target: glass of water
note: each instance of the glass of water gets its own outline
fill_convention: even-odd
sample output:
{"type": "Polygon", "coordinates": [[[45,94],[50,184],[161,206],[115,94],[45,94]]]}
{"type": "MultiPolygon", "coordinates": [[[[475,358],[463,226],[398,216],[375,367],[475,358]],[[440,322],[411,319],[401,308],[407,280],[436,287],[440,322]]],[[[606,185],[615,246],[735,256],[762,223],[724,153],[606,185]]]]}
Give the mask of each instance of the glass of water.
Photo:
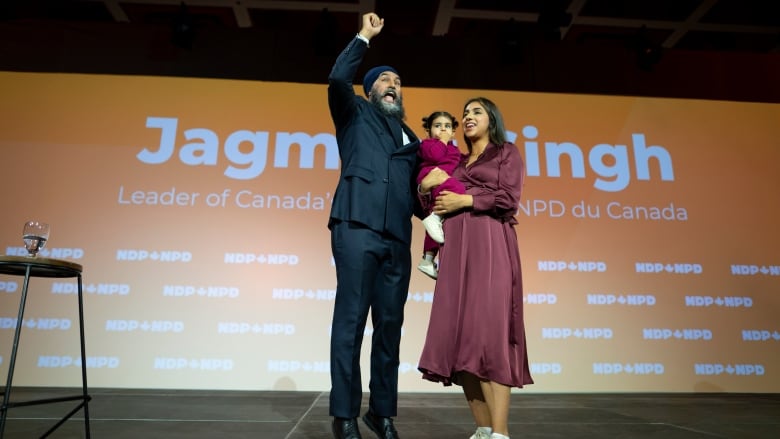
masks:
{"type": "Polygon", "coordinates": [[[26,249],[31,257],[35,257],[39,251],[44,247],[49,237],[50,229],[49,224],[37,221],[29,221],[25,223],[23,230],[23,236],[22,236],[26,249]]]}

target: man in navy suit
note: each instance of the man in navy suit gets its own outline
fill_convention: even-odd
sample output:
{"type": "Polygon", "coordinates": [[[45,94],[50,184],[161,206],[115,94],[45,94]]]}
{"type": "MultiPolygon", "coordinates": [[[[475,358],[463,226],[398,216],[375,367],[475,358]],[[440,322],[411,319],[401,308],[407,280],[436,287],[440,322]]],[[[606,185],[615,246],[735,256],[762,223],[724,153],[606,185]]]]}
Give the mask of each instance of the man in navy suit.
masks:
{"type": "Polygon", "coordinates": [[[413,215],[422,216],[417,202],[415,178],[419,140],[405,123],[400,77],[397,71],[389,66],[373,67],[366,74],[362,85],[368,100],[354,93],[353,80],[373,37],[379,34],[385,22],[374,13],[363,15],[361,30],[337,58],[329,77],[328,99],[330,111],[335,127],[341,162],[341,172],[335,193],[328,226],[331,231],[331,245],[336,267],[337,285],[331,336],[331,373],[330,414],[333,418],[333,433],[336,438],[361,438],[356,419],[359,415],[362,396],[360,353],[367,317],[370,309],[373,327],[371,353],[369,410],[362,417],[367,426],[382,439],[398,437],[392,418],[397,415],[399,349],[404,312],[411,272],[411,220],[413,215]]]}

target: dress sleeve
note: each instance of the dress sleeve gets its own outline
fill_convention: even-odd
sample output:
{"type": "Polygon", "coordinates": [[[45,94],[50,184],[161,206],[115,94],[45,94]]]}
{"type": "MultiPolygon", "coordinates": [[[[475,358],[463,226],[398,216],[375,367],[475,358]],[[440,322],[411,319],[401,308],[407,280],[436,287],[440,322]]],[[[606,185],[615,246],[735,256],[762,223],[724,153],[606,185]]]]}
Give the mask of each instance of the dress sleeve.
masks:
{"type": "Polygon", "coordinates": [[[490,213],[499,218],[513,217],[517,211],[522,189],[525,170],[524,163],[515,144],[505,143],[496,158],[498,165],[495,173],[496,179],[495,186],[495,190],[490,190],[484,187],[468,190],[473,197],[473,210],[490,213]]]}

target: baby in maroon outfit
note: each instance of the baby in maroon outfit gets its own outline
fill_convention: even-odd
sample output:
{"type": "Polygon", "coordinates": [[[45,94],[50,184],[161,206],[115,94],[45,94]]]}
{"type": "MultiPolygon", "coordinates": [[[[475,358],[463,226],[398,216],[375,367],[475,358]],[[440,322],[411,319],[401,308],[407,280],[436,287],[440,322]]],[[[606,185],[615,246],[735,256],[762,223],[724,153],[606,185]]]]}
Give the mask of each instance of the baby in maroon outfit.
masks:
{"type": "MultiPolygon", "coordinates": [[[[452,115],[444,111],[437,111],[423,119],[423,125],[428,137],[421,142],[418,154],[422,161],[417,178],[418,185],[431,170],[438,168],[451,175],[461,159],[462,154],[457,146],[451,141],[458,123],[452,115]]],[[[445,190],[460,194],[465,194],[465,186],[455,178],[449,178],[441,184],[432,189],[430,195],[430,201],[426,207],[429,214],[423,221],[426,232],[423,257],[417,268],[433,279],[437,279],[438,273],[434,260],[440,245],[445,241],[442,226],[443,219],[432,212],[433,202],[440,192],[445,190]]]]}

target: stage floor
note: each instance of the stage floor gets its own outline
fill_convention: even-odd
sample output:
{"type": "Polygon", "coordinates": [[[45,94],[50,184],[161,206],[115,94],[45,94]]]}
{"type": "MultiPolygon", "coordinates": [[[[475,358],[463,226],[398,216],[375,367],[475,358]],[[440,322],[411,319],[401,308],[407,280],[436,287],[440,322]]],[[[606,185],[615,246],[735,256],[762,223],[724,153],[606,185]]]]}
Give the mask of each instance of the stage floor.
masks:
{"type": "MultiPolygon", "coordinates": [[[[588,439],[605,438],[694,439],[717,438],[748,439],[780,439],[780,394],[536,394],[522,392],[513,394],[510,416],[510,434],[513,439],[588,439]]],[[[92,400],[89,404],[91,437],[96,439],[199,438],[217,439],[242,438],[283,439],[331,438],[327,393],[303,392],[258,392],[103,389],[91,389],[92,400]]],[[[402,439],[467,439],[473,432],[474,426],[462,395],[455,393],[408,393],[400,395],[396,426],[402,439]]],[[[73,402],[14,408],[9,409],[4,438],[13,439],[37,438],[74,406],[73,402]]],[[[11,401],[21,401],[75,394],[74,389],[13,388],[11,401]]],[[[85,438],[83,415],[81,410],[49,437],[54,438],[85,438]]],[[[364,439],[376,437],[361,423],[364,439]]],[[[364,398],[364,411],[368,401],[364,398]]]]}

